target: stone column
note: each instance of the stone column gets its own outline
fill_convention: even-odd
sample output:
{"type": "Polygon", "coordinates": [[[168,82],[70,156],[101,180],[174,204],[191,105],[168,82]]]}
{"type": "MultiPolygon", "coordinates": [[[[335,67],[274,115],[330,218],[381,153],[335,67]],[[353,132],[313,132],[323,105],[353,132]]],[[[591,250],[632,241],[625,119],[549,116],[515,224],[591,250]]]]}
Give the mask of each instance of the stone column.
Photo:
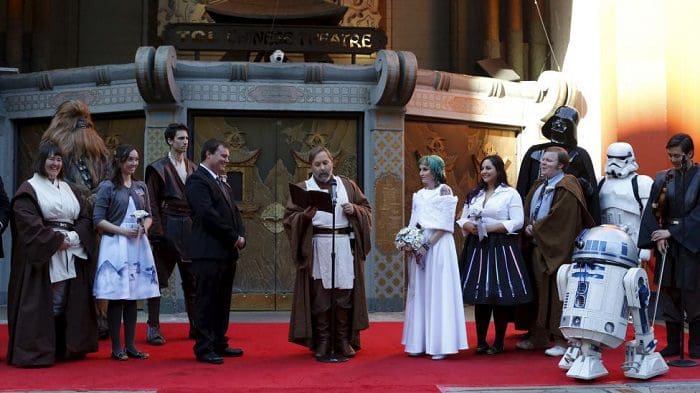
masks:
{"type": "Polygon", "coordinates": [[[488,0],[486,8],[486,38],[484,50],[485,59],[496,59],[501,58],[499,28],[499,0],[488,0]]]}
{"type": "Polygon", "coordinates": [[[522,80],[526,80],[525,75],[523,46],[523,27],[522,4],[522,0],[510,0],[509,5],[509,20],[507,42],[507,62],[520,77],[522,80]]]}
{"type": "Polygon", "coordinates": [[[5,57],[8,66],[13,67],[21,68],[22,64],[23,50],[23,34],[24,32],[23,17],[24,0],[7,0],[7,22],[6,45],[6,52],[5,57]]]}
{"type": "MultiPolygon", "coordinates": [[[[547,69],[547,41],[540,14],[544,19],[547,14],[544,0],[538,1],[539,7],[539,13],[536,5],[530,5],[530,12],[529,35],[528,68],[529,74],[522,79],[529,80],[537,79],[542,72],[547,69]]],[[[545,26],[547,22],[545,19],[545,26]]]]}
{"type": "Polygon", "coordinates": [[[404,306],[405,280],[405,265],[404,256],[394,247],[394,237],[408,219],[403,213],[404,203],[404,117],[405,112],[403,107],[379,107],[365,112],[364,147],[365,164],[364,171],[364,191],[369,199],[373,209],[372,249],[365,264],[366,292],[368,308],[374,311],[402,311],[404,306]]]}

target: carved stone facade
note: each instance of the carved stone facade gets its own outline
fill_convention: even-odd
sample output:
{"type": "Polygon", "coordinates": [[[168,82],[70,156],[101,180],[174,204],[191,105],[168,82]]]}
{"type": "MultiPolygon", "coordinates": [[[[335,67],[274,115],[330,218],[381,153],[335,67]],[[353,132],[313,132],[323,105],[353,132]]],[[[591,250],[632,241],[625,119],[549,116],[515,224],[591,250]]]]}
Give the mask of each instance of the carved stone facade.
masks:
{"type": "MultiPolygon", "coordinates": [[[[418,69],[415,57],[411,52],[380,51],[371,65],[346,65],[295,63],[276,64],[188,61],[178,60],[171,47],[149,48],[144,46],[135,53],[135,63],[5,76],[0,76],[0,152],[16,151],[18,141],[15,135],[27,121],[49,119],[62,100],[76,98],[87,102],[96,118],[145,117],[143,133],[144,164],[165,154],[162,132],[168,123],[175,121],[194,125],[208,116],[218,116],[224,119],[200,124],[222,124],[243,155],[231,169],[241,174],[241,184],[248,184],[247,192],[266,192],[270,200],[258,206],[253,194],[244,194],[243,198],[250,202],[249,218],[259,220],[255,225],[278,241],[286,241],[278,226],[283,199],[277,198],[287,182],[299,179],[287,175],[284,167],[294,163],[272,160],[260,177],[253,166],[261,164],[262,156],[245,154],[262,148],[251,141],[261,138],[263,130],[255,128],[264,119],[284,143],[297,143],[295,151],[306,151],[302,143],[341,143],[340,136],[348,127],[357,129],[344,138],[355,138],[352,153],[342,152],[339,171],[357,178],[374,207],[373,247],[366,264],[367,297],[372,310],[402,310],[404,295],[404,257],[393,248],[393,236],[409,219],[405,206],[415,188],[413,151],[443,153],[450,163],[459,189],[472,169],[465,162],[464,153],[473,154],[475,158],[492,151],[507,152],[497,146],[506,143],[511,170],[515,170],[520,154],[539,137],[540,121],[571,96],[572,91],[559,74],[544,74],[539,81],[514,83],[418,69]],[[232,125],[252,119],[247,127],[236,130],[232,125]],[[334,129],[332,124],[343,124],[344,129],[334,129]],[[294,127],[308,127],[307,132],[294,127]]],[[[16,179],[11,167],[0,168],[9,194],[23,179],[16,179]]],[[[177,312],[178,285],[172,284],[163,304],[177,312]]],[[[5,299],[8,263],[0,264],[0,303],[5,299]]],[[[282,307],[290,302],[286,293],[265,293],[282,307]]],[[[299,168],[294,176],[307,175],[305,168],[299,168]]],[[[236,304],[245,304],[250,298],[240,297],[236,304]]]]}

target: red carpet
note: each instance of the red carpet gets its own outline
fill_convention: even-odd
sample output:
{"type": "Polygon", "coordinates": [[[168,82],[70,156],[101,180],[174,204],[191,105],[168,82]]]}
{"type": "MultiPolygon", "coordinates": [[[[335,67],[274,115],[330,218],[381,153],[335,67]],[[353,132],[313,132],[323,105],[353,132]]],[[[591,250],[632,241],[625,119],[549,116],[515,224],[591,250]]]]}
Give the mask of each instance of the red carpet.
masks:
{"type": "MultiPolygon", "coordinates": [[[[310,351],[287,342],[287,323],[234,323],[229,330],[232,345],[245,348],[244,358],[226,359],[224,366],[209,365],[196,362],[192,354],[192,341],[186,340],[187,328],[185,324],[164,324],[163,331],[169,342],[163,347],[152,347],[145,344],[143,323],[138,326],[138,347],[152,355],[150,359],[119,362],[110,359],[108,341],[101,341],[99,352],[88,356],[86,360],[60,363],[51,368],[35,369],[20,369],[6,365],[7,325],[0,326],[0,350],[2,362],[0,366],[0,390],[156,390],[160,392],[267,392],[271,391],[304,392],[331,388],[336,392],[438,392],[437,386],[487,386],[574,385],[585,386],[585,382],[578,382],[568,378],[557,367],[558,359],[546,357],[542,352],[522,351],[513,348],[518,337],[511,331],[506,343],[507,351],[495,356],[475,356],[473,348],[442,361],[433,361],[429,358],[408,358],[400,344],[402,324],[398,322],[373,323],[363,335],[363,348],[354,359],[342,364],[323,364],[316,361],[310,351]]],[[[604,362],[611,374],[592,383],[599,384],[617,384],[634,382],[624,377],[619,367],[624,357],[624,346],[604,352],[604,362]]],[[[682,381],[700,381],[700,368],[671,368],[670,373],[652,380],[659,382],[682,381]]],[[[469,342],[474,347],[474,324],[469,322],[469,342]]],[[[659,339],[665,343],[663,327],[657,327],[659,339]]]]}

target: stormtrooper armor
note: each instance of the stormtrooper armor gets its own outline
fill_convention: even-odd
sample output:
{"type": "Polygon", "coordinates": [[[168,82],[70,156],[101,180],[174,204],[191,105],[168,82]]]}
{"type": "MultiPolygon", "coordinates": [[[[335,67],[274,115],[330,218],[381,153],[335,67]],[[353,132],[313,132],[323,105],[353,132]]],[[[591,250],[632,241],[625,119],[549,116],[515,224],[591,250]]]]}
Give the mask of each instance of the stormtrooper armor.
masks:
{"type": "MultiPolygon", "coordinates": [[[[601,224],[613,224],[625,228],[632,239],[636,241],[638,237],[642,212],[648,201],[653,180],[649,176],[637,175],[638,165],[631,145],[623,142],[617,142],[609,145],[607,151],[607,159],[605,168],[606,176],[599,184],[599,196],[601,211],[601,224]]],[[[650,258],[650,250],[641,250],[640,258],[647,262],[650,258]]]]}
{"type": "Polygon", "coordinates": [[[659,353],[655,351],[656,343],[653,332],[653,323],[647,316],[650,292],[648,278],[645,271],[638,267],[638,250],[635,242],[622,228],[612,225],[601,225],[582,232],[577,239],[571,264],[562,265],[557,272],[558,294],[563,303],[563,309],[560,329],[569,342],[569,346],[559,363],[559,367],[567,370],[567,376],[578,379],[589,380],[609,374],[602,361],[602,349],[607,348],[616,348],[625,340],[629,315],[633,318],[635,338],[627,343],[625,361],[621,367],[628,378],[647,379],[668,372],[668,367],[659,353]]]}

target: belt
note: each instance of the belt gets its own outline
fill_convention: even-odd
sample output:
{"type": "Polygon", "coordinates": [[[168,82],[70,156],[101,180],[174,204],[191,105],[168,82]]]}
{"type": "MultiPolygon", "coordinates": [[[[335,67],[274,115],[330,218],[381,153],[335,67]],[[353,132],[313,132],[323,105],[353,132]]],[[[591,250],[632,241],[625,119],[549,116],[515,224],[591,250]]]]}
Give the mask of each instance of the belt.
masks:
{"type": "Polygon", "coordinates": [[[329,235],[335,233],[335,234],[344,235],[342,234],[347,235],[353,232],[351,227],[336,228],[335,230],[334,230],[330,228],[314,227],[313,228],[313,235],[327,234],[329,235]]]}
{"type": "Polygon", "coordinates": [[[44,224],[50,227],[59,229],[63,229],[69,231],[73,231],[74,227],[74,225],[70,223],[55,221],[44,221],[44,224]]]}
{"type": "Polygon", "coordinates": [[[190,215],[191,211],[188,205],[185,206],[174,204],[163,203],[162,207],[162,211],[164,214],[177,215],[190,215]]]}

